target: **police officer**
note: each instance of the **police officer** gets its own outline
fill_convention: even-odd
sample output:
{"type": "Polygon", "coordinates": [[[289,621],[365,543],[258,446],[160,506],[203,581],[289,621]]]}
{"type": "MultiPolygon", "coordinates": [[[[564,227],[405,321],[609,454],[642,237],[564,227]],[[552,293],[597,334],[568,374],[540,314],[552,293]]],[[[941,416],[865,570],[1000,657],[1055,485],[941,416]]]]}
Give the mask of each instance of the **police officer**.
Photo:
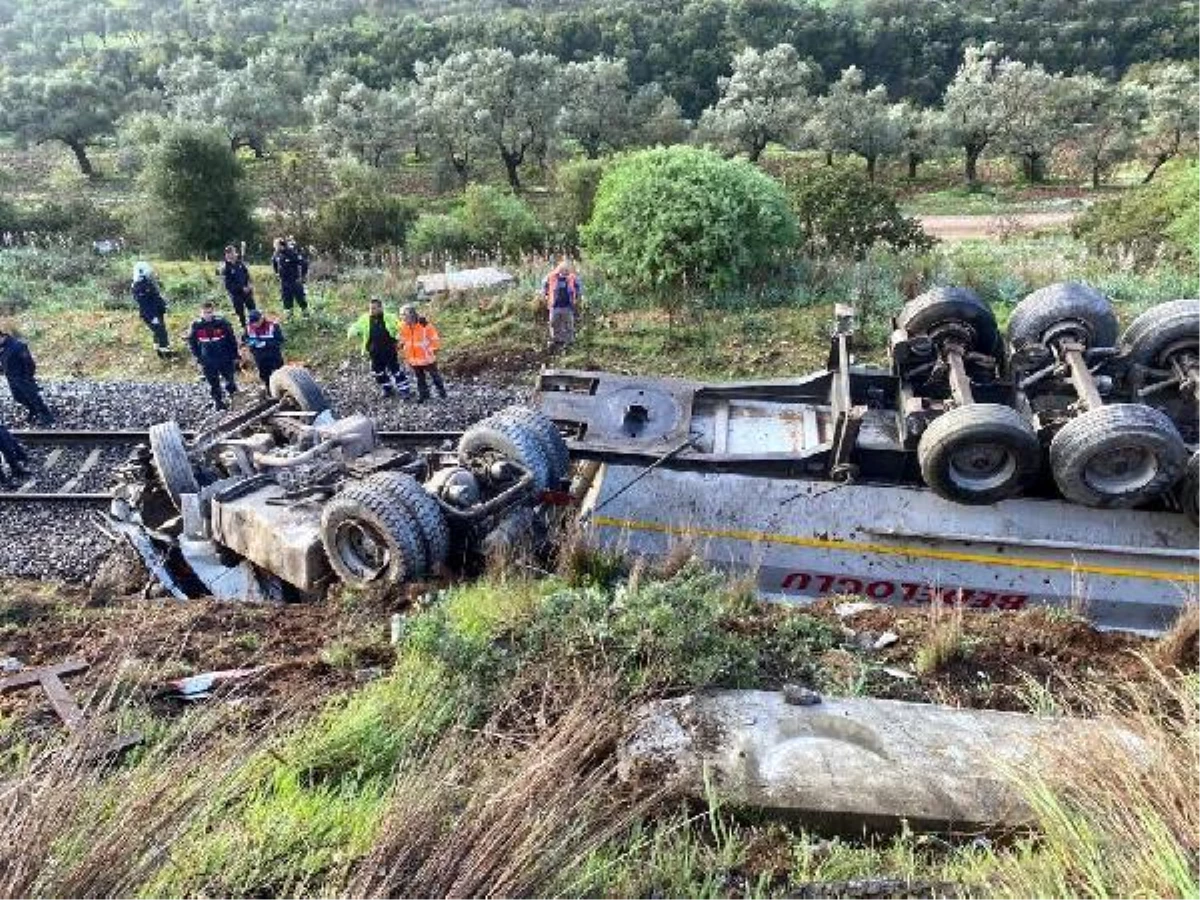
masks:
{"type": "Polygon", "coordinates": [[[140,316],[151,332],[156,352],[161,359],[170,355],[169,339],[165,323],[166,303],[153,277],[151,268],[147,262],[137,262],[134,267],[132,287],[132,296],[138,307],[140,316]]]}
{"type": "Polygon", "coordinates": [[[261,380],[265,388],[269,389],[271,375],[284,365],[283,348],[285,341],[282,329],[278,322],[265,316],[258,309],[252,309],[248,316],[249,323],[243,340],[254,360],[261,380]]]}
{"type": "Polygon", "coordinates": [[[26,343],[11,334],[0,330],[0,370],[4,373],[14,401],[25,407],[31,421],[44,427],[53,423],[54,417],[41,396],[40,388],[35,378],[36,365],[26,343]]]}
{"type": "Polygon", "coordinates": [[[250,273],[237,247],[229,244],[224,251],[224,260],[220,268],[221,275],[235,313],[244,331],[247,326],[246,311],[256,309],[250,273]]]}
{"type": "Polygon", "coordinates": [[[290,313],[295,303],[304,314],[308,312],[304,284],[308,269],[308,260],[300,251],[292,239],[277,238],[274,242],[274,253],[272,259],[273,269],[280,278],[282,302],[285,312],[290,313]]]}
{"type": "Polygon", "coordinates": [[[187,341],[192,354],[199,364],[204,376],[210,387],[215,409],[222,410],[229,408],[222,391],[222,381],[231,398],[238,390],[235,379],[235,369],[237,357],[237,341],[231,324],[224,318],[216,315],[214,305],[210,300],[202,304],[200,317],[192,322],[187,341]]]}
{"type": "Polygon", "coordinates": [[[408,398],[410,391],[407,375],[399,362],[397,343],[399,332],[399,323],[396,317],[385,312],[380,298],[371,297],[368,311],[348,327],[348,337],[359,339],[362,352],[370,357],[372,372],[385,397],[393,395],[393,382],[402,397],[408,398]]]}

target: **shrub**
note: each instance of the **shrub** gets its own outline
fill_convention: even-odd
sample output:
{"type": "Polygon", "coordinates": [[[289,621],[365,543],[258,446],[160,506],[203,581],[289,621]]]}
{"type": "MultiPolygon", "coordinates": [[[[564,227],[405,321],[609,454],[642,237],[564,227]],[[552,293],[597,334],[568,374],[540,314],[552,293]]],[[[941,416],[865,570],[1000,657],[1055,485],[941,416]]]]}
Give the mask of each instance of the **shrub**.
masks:
{"type": "Polygon", "coordinates": [[[421,216],[413,228],[408,245],[410,251],[417,254],[436,254],[454,257],[471,252],[513,260],[525,253],[540,249],[545,240],[545,231],[528,205],[513,194],[491,186],[471,185],[465,191],[461,205],[447,215],[431,214],[421,216]]]}
{"type": "Polygon", "coordinates": [[[654,296],[672,315],[676,304],[693,292],[725,289],[766,275],[783,252],[794,244],[797,228],[781,186],[753,166],[743,161],[727,160],[710,151],[685,147],[670,147],[636,152],[617,159],[600,178],[591,219],[581,230],[583,248],[606,276],[621,286],[654,296]]]}
{"type": "Polygon", "coordinates": [[[362,192],[352,189],[338,194],[318,206],[313,235],[313,242],[321,247],[366,250],[388,246],[397,247],[405,245],[409,230],[417,218],[416,205],[411,199],[372,192],[362,192]]]}
{"type": "Polygon", "coordinates": [[[1131,190],[1122,196],[1095,205],[1076,221],[1073,230],[1092,252],[1130,260],[1137,268],[1146,268],[1163,257],[1192,267],[1196,266],[1200,237],[1196,198],[1200,190],[1200,166],[1194,159],[1167,167],[1157,180],[1148,185],[1131,190]]]}
{"type": "Polygon", "coordinates": [[[109,238],[121,236],[124,230],[120,221],[108,211],[96,205],[84,197],[76,196],[61,202],[48,201],[32,209],[17,213],[15,219],[17,230],[36,233],[61,235],[76,243],[84,243],[101,238],[109,238]]]}
{"type": "Polygon", "coordinates": [[[164,134],[148,162],[145,174],[148,214],[143,222],[148,238],[166,254],[184,256],[197,253],[219,254],[224,245],[235,238],[248,239],[253,231],[252,214],[253,202],[244,186],[244,172],[222,133],[200,126],[184,124],[175,126],[164,134]]]}
{"type": "Polygon", "coordinates": [[[581,227],[591,219],[597,190],[606,165],[603,160],[581,159],[564,164],[557,169],[555,176],[558,192],[553,204],[550,225],[555,245],[574,250],[578,248],[581,227]]]}
{"type": "Polygon", "coordinates": [[[846,256],[861,260],[873,245],[882,244],[893,250],[928,250],[934,243],[915,219],[902,215],[893,196],[884,188],[870,181],[862,174],[845,166],[815,168],[790,176],[786,184],[798,219],[805,250],[812,255],[846,256]]]}

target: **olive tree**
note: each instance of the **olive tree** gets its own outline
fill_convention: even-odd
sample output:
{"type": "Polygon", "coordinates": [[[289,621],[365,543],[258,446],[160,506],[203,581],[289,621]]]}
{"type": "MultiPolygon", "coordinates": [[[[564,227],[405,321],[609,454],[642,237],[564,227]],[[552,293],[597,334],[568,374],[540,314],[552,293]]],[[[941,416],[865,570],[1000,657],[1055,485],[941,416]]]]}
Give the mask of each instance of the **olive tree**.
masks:
{"type": "Polygon", "coordinates": [[[633,123],[632,94],[626,60],[599,57],[585,62],[569,63],[561,72],[561,109],[556,123],[560,133],[577,141],[589,159],[597,159],[604,150],[615,150],[626,146],[632,138],[633,123]]]}
{"type": "Polygon", "coordinates": [[[910,179],[916,179],[919,164],[937,155],[944,145],[945,119],[941,110],[928,108],[917,108],[906,102],[903,106],[901,117],[903,132],[899,149],[907,164],[907,172],[910,179]]]}
{"type": "Polygon", "coordinates": [[[881,156],[890,155],[898,151],[904,138],[907,124],[905,107],[900,104],[889,104],[885,87],[881,84],[866,90],[864,73],[854,65],[842,71],[840,77],[817,102],[817,112],[812,124],[817,145],[828,152],[850,152],[865,159],[868,179],[874,182],[877,162],[881,156]]]}
{"type": "Polygon", "coordinates": [[[1074,92],[1076,109],[1075,138],[1081,157],[1088,167],[1093,188],[1099,188],[1103,179],[1117,163],[1129,158],[1135,146],[1137,134],[1148,111],[1149,91],[1142,85],[1135,83],[1115,84],[1092,75],[1070,78],[1070,89],[1074,92]]]}
{"type": "Polygon", "coordinates": [[[686,141],[692,124],[684,118],[679,103],[656,82],[651,82],[638,88],[630,102],[630,116],[633,128],[632,144],[644,146],[668,146],[686,141]]]}
{"type": "Polygon", "coordinates": [[[558,62],[552,57],[537,52],[518,56],[504,49],[479,49],[454,54],[439,62],[418,64],[416,97],[423,134],[465,180],[472,155],[482,150],[494,152],[503,164],[511,188],[520,191],[519,169],[530,153],[539,152],[549,144],[558,110],[558,62]]]}
{"type": "Polygon", "coordinates": [[[1076,95],[1070,82],[1059,74],[1047,72],[1042,66],[1004,58],[996,68],[991,97],[997,124],[997,145],[1021,159],[1023,175],[1031,182],[1044,181],[1046,162],[1053,151],[1071,132],[1075,115],[1076,95]]]}
{"type": "Polygon", "coordinates": [[[795,48],[789,44],[780,44],[766,51],[748,48],[733,56],[731,76],[719,79],[720,98],[715,105],[704,111],[700,121],[701,132],[721,145],[747,153],[750,162],[756,162],[769,142],[791,143],[796,137],[814,107],[809,89],[816,81],[817,67],[809,61],[801,60],[795,48]]]}
{"type": "Polygon", "coordinates": [[[168,105],[175,117],[181,121],[202,122],[219,126],[225,132],[231,148],[249,147],[258,156],[264,155],[271,137],[280,130],[301,124],[306,117],[302,101],[305,80],[297,59],[275,50],[269,50],[248,60],[242,69],[224,70],[207,60],[196,57],[185,58],[163,68],[159,75],[164,85],[168,105]]]}
{"type": "Polygon", "coordinates": [[[410,90],[402,87],[379,90],[370,88],[347,73],[338,71],[321,79],[316,91],[304,99],[304,106],[311,116],[317,135],[325,149],[334,153],[345,153],[371,166],[379,167],[392,155],[402,152],[413,145],[416,131],[416,109],[410,90]]]}
{"type": "Polygon", "coordinates": [[[1198,127],[1197,92],[1198,88],[1195,64],[1174,62],[1135,67],[1126,77],[1128,82],[1144,85],[1148,92],[1149,109],[1140,143],[1140,153],[1151,166],[1142,182],[1149,183],[1162,165],[1188,148],[1195,149],[1198,127]]]}
{"type": "Polygon", "coordinates": [[[72,67],[50,71],[44,74],[29,74],[6,79],[0,89],[0,130],[9,131],[23,144],[42,144],[54,141],[62,143],[71,150],[82,173],[90,177],[95,172],[86,150],[101,138],[115,133],[116,123],[126,106],[126,89],[118,79],[72,67]]]}
{"type": "Polygon", "coordinates": [[[962,149],[964,153],[966,182],[976,184],[978,159],[1001,130],[1003,123],[996,100],[996,79],[1000,63],[998,43],[989,42],[981,46],[967,46],[963,61],[945,92],[943,102],[947,138],[947,142],[962,149]]]}

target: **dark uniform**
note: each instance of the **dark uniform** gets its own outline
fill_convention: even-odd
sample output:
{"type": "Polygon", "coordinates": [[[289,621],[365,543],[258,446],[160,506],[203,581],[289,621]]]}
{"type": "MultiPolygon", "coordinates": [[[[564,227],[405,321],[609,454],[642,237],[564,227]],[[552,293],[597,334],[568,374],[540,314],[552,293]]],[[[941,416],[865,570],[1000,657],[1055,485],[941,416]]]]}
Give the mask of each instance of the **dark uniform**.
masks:
{"type": "Polygon", "coordinates": [[[272,256],[272,265],[281,282],[281,297],[284,309],[290,312],[294,302],[302,310],[307,310],[306,296],[303,282],[308,270],[308,260],[295,245],[288,243],[281,248],[272,256]]]}
{"type": "Polygon", "coordinates": [[[4,426],[0,423],[0,455],[7,464],[9,471],[7,476],[0,471],[0,484],[11,478],[22,478],[28,474],[25,468],[28,458],[26,450],[4,426]]]}
{"type": "Polygon", "coordinates": [[[225,288],[230,298],[235,314],[244,330],[247,326],[247,312],[255,310],[256,306],[253,294],[249,270],[243,260],[238,259],[232,262],[228,261],[222,262],[221,271],[225,288]]]}
{"type": "Polygon", "coordinates": [[[227,406],[220,383],[224,380],[225,388],[231,396],[236,393],[235,370],[237,355],[237,342],[233,328],[227,320],[215,315],[211,319],[199,318],[193,321],[188,337],[189,348],[201,367],[205,378],[209,384],[215,407],[224,410],[227,406]]]}
{"type": "Polygon", "coordinates": [[[273,320],[264,317],[256,311],[251,314],[244,340],[254,359],[260,377],[265,387],[269,388],[271,375],[285,364],[282,349],[285,342],[283,331],[279,324],[273,320]]]}
{"type": "Polygon", "coordinates": [[[15,402],[25,407],[31,421],[44,426],[52,423],[54,418],[42,397],[35,378],[36,366],[27,344],[12,335],[0,335],[0,369],[4,374],[15,402]]]}
{"type": "Polygon", "coordinates": [[[169,341],[165,323],[166,303],[153,279],[148,277],[144,277],[132,283],[132,296],[138,306],[141,319],[151,331],[156,350],[160,356],[169,350],[169,341]]]}

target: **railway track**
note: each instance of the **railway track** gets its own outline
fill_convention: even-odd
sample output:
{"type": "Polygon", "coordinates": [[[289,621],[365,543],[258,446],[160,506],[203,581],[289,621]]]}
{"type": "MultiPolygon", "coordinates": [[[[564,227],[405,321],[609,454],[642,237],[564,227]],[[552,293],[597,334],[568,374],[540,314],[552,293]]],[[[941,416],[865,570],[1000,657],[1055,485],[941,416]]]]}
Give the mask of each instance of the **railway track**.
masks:
{"type": "MultiPolygon", "coordinates": [[[[0,492],[0,503],[47,502],[107,504],[111,498],[109,492],[113,470],[125,462],[139,444],[149,444],[149,430],[84,431],[80,430],[25,430],[12,432],[29,452],[26,477],[0,492]]],[[[436,447],[446,441],[456,441],[462,432],[452,431],[379,431],[378,438],[387,446],[410,448],[436,447]]]]}

